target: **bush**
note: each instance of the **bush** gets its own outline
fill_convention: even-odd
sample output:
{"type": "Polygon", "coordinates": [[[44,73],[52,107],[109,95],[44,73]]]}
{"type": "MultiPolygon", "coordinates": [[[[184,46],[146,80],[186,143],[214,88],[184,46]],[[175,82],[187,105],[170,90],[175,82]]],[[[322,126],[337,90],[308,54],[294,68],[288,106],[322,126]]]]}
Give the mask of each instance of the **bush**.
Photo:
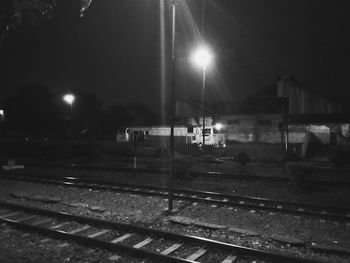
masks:
{"type": "Polygon", "coordinates": [[[108,155],[126,157],[131,157],[135,156],[135,152],[133,148],[133,145],[127,144],[117,144],[103,143],[99,143],[98,146],[99,150],[103,153],[108,155]]]}
{"type": "Polygon", "coordinates": [[[243,166],[245,166],[245,164],[251,162],[251,159],[248,154],[244,151],[240,151],[234,158],[233,160],[238,162],[239,163],[243,166]]]}
{"type": "Polygon", "coordinates": [[[329,159],[330,161],[338,166],[342,166],[346,165],[350,163],[350,144],[346,143],[340,143],[335,146],[333,150],[330,154],[329,159]]]}
{"type": "Polygon", "coordinates": [[[286,163],[287,162],[296,162],[300,160],[300,158],[298,156],[293,150],[289,149],[287,151],[286,150],[282,156],[281,160],[282,164],[286,163]]]}
{"type": "Polygon", "coordinates": [[[213,163],[217,164],[219,163],[223,163],[225,162],[215,157],[214,155],[206,154],[207,155],[203,155],[197,158],[197,161],[200,162],[213,163]]]}

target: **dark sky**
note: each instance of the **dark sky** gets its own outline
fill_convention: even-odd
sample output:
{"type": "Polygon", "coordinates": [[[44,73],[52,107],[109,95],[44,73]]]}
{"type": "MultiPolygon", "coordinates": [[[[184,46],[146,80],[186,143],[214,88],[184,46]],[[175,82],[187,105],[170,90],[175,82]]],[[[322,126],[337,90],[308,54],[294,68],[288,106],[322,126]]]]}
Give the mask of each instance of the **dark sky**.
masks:
{"type": "MultiPolygon", "coordinates": [[[[22,28],[9,33],[0,52],[1,100],[16,93],[20,86],[27,83],[39,83],[58,91],[77,88],[95,93],[105,107],[115,103],[142,102],[156,109],[161,105],[161,79],[160,0],[93,0],[92,5],[83,18],[76,21],[61,13],[54,21],[42,23],[35,28],[22,28]]],[[[206,99],[212,101],[241,99],[275,82],[278,74],[292,74],[307,88],[340,98],[347,98],[350,93],[348,84],[349,64],[349,0],[206,0],[204,31],[205,39],[215,53],[215,63],[208,71],[208,77],[206,99]]],[[[202,31],[203,23],[202,0],[180,0],[177,7],[176,78],[176,91],[179,96],[185,98],[195,97],[199,99],[201,88],[200,72],[189,63],[190,52],[199,42],[198,33],[202,31]]],[[[164,0],[165,9],[166,67],[167,76],[165,89],[169,90],[170,76],[171,0],[164,0]]]]}

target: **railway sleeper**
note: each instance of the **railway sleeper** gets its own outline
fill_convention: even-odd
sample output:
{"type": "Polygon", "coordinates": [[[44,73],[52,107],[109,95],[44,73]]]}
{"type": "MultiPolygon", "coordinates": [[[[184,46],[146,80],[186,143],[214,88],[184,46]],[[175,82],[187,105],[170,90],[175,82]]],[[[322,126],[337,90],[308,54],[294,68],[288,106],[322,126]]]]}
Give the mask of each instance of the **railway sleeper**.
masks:
{"type": "Polygon", "coordinates": [[[0,211],[0,221],[14,227],[50,236],[56,238],[85,244],[91,246],[97,246],[112,251],[130,253],[142,258],[148,258],[158,262],[202,262],[198,261],[207,254],[213,254],[218,263],[231,263],[235,262],[240,258],[250,258],[269,259],[270,262],[291,262],[314,263],[318,261],[295,257],[252,249],[198,237],[183,235],[185,236],[128,225],[124,225],[85,217],[69,215],[69,214],[34,208],[30,208],[14,204],[0,202],[0,207],[2,206],[6,208],[0,211]],[[146,246],[154,241],[165,238],[173,243],[158,253],[148,250],[146,246]],[[119,236],[111,240],[96,239],[114,230],[118,232],[119,236]],[[191,253],[187,255],[173,253],[185,246],[194,246],[191,253]],[[136,235],[139,241],[131,245],[125,245],[124,241],[136,235]],[[51,217],[46,220],[51,223],[50,227],[44,226],[42,216],[51,217]],[[34,221],[33,225],[23,218],[35,219],[36,215],[39,219],[34,221]],[[87,235],[83,233],[91,228],[95,230],[87,235]],[[69,224],[73,224],[73,229],[68,228],[69,224]],[[121,233],[127,229],[131,232],[121,233]],[[179,240],[183,241],[181,243],[175,242],[179,240]],[[56,219],[58,224],[51,224],[56,222],[56,219]]]}

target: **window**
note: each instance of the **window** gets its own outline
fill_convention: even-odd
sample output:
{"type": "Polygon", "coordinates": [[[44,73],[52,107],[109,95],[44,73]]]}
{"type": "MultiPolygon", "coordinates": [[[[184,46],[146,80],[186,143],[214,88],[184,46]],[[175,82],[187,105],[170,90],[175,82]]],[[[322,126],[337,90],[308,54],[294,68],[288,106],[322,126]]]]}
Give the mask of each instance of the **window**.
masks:
{"type": "Polygon", "coordinates": [[[188,127],[187,130],[188,133],[193,133],[193,127],[188,127]]]}
{"type": "Polygon", "coordinates": [[[211,134],[211,129],[209,128],[207,129],[206,127],[205,131],[205,135],[208,136],[211,134]]]}

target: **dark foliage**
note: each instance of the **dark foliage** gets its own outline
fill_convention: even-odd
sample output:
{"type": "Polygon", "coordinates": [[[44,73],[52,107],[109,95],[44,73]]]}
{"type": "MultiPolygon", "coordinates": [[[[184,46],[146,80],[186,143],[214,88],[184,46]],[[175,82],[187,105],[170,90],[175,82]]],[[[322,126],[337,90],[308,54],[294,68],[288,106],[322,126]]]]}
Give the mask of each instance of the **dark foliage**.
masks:
{"type": "Polygon", "coordinates": [[[245,164],[250,162],[251,160],[251,159],[248,154],[244,151],[240,151],[234,158],[234,161],[236,161],[242,165],[243,166],[245,166],[245,164]]]}
{"type": "Polygon", "coordinates": [[[21,86],[20,93],[16,96],[5,101],[6,123],[7,128],[11,134],[17,134],[18,136],[42,138],[52,134],[60,130],[64,127],[64,121],[61,117],[60,110],[62,109],[56,100],[53,93],[50,92],[47,88],[40,85],[32,84],[21,86]]]}
{"type": "Polygon", "coordinates": [[[45,87],[41,85],[33,84],[28,84],[21,87],[19,94],[9,99],[4,103],[6,115],[6,127],[10,136],[33,139],[54,138],[58,139],[60,138],[73,137],[76,139],[89,139],[98,138],[100,134],[100,125],[102,112],[100,103],[97,100],[95,95],[79,90],[72,91],[77,96],[71,111],[69,106],[62,99],[62,93],[55,94],[45,87]]]}
{"type": "Polygon", "coordinates": [[[1,46],[6,34],[9,30],[18,28],[19,27],[29,27],[37,25],[44,19],[49,19],[54,18],[54,24],[61,29],[65,30],[69,26],[77,21],[84,13],[90,5],[92,0],[16,0],[0,0],[0,48],[1,46]]]}
{"type": "Polygon", "coordinates": [[[291,149],[288,149],[283,155],[281,159],[282,164],[283,163],[290,162],[296,162],[300,160],[300,159],[296,153],[291,149]]]}
{"type": "Polygon", "coordinates": [[[333,163],[339,166],[349,165],[350,163],[350,143],[348,140],[348,138],[346,138],[341,134],[338,133],[337,138],[338,143],[337,144],[332,150],[329,156],[329,160],[333,163]]]}
{"type": "Polygon", "coordinates": [[[10,29],[14,29],[21,26],[32,26],[38,24],[42,19],[47,18],[51,18],[53,9],[56,3],[55,0],[2,0],[0,3],[0,48],[6,34],[10,29]]]}

